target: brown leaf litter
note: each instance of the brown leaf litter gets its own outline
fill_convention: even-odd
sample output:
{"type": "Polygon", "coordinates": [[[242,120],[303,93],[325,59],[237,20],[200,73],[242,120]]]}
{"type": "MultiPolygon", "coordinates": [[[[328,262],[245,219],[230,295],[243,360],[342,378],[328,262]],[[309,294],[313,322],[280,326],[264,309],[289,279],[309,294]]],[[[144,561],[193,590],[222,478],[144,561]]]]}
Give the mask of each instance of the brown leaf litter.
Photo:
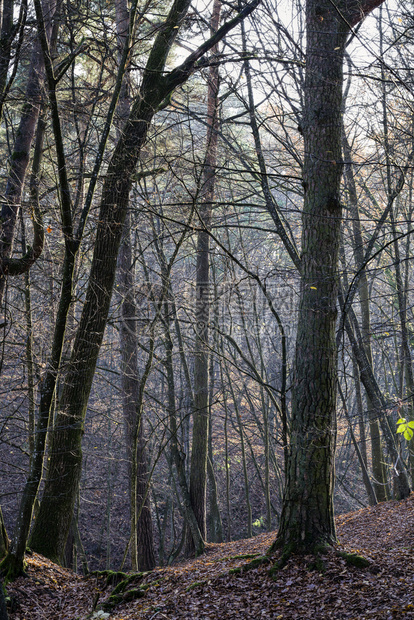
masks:
{"type": "Polygon", "coordinates": [[[28,577],[20,578],[7,587],[12,600],[11,620],[85,620],[89,618],[115,620],[231,620],[241,619],[262,620],[389,619],[414,618],[414,564],[413,560],[414,498],[413,494],[402,502],[392,501],[341,516],[336,519],[339,544],[337,549],[360,554],[370,560],[368,568],[357,568],[350,565],[333,551],[323,556],[324,568],[310,556],[292,556],[284,568],[271,577],[269,571],[270,564],[265,564],[248,571],[230,573],[231,569],[245,566],[251,560],[241,556],[264,555],[275,538],[275,532],[262,534],[254,538],[223,544],[210,544],[204,556],[166,568],[158,568],[140,578],[132,579],[124,593],[125,600],[134,588],[144,595],[131,601],[122,601],[109,612],[99,611],[113,590],[104,577],[90,576],[85,578],[58,566],[36,554],[28,557],[28,577]]]}

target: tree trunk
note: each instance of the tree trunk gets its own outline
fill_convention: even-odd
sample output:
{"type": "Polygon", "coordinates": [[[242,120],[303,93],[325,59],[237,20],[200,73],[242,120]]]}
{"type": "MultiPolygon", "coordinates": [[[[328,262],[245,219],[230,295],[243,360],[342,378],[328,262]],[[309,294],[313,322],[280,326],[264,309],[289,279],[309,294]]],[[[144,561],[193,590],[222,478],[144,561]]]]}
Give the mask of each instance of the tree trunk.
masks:
{"type": "Polygon", "coordinates": [[[30,152],[43,99],[42,91],[44,79],[44,65],[40,46],[37,40],[33,48],[31,62],[25,96],[25,100],[10,161],[10,167],[4,197],[2,201],[0,221],[1,225],[0,252],[0,307],[3,299],[6,278],[9,271],[8,261],[12,255],[16,224],[20,207],[25,179],[30,157],[30,152]]]}
{"type": "Polygon", "coordinates": [[[307,41],[303,123],[304,153],[303,183],[305,194],[304,199],[301,268],[301,286],[295,361],[290,444],[285,491],[279,531],[274,547],[282,548],[284,553],[296,551],[314,551],[320,546],[332,545],[336,540],[333,505],[334,468],[336,421],[337,348],[335,339],[336,307],[338,288],[338,261],[342,212],[339,195],[342,169],[341,158],[341,123],[344,50],[349,27],[358,23],[365,13],[380,4],[381,0],[352,7],[342,0],[333,5],[329,0],[307,0],[306,7],[307,41]]]}
{"type": "Polygon", "coordinates": [[[2,581],[0,579],[0,620],[8,620],[8,615],[7,611],[5,595],[4,588],[2,581]]]}
{"type": "MultiPolygon", "coordinates": [[[[194,401],[190,480],[190,495],[191,503],[202,537],[206,540],[206,493],[209,423],[209,388],[208,384],[209,366],[208,330],[210,303],[210,285],[209,276],[211,211],[214,198],[215,174],[217,155],[218,123],[218,95],[219,83],[218,66],[212,64],[209,71],[207,106],[207,117],[208,125],[206,139],[206,153],[203,172],[203,185],[201,191],[202,200],[199,206],[199,216],[201,229],[198,234],[197,245],[196,292],[194,372],[194,401]]],[[[215,0],[210,25],[211,35],[217,31],[220,18],[221,0],[215,0]]],[[[186,550],[187,554],[195,553],[194,541],[189,537],[187,541],[186,550]]],[[[217,45],[211,51],[217,53],[217,45]]]]}
{"type": "MultiPolygon", "coordinates": [[[[369,292],[367,275],[364,266],[364,249],[355,183],[352,165],[352,153],[345,132],[342,139],[345,162],[345,180],[350,200],[349,205],[352,217],[353,241],[356,267],[360,274],[360,278],[358,288],[361,313],[361,333],[367,358],[372,368],[371,332],[370,321],[369,292]]],[[[371,457],[373,477],[373,483],[377,501],[387,501],[387,478],[382,445],[379,420],[375,413],[371,398],[366,394],[371,444],[371,457]]]]}
{"type": "MultiPolygon", "coordinates": [[[[55,331],[51,357],[47,371],[41,386],[39,410],[36,425],[36,431],[33,438],[33,450],[30,455],[29,471],[20,501],[18,514],[8,555],[2,563],[2,569],[9,579],[13,579],[24,571],[24,557],[32,519],[33,509],[43,472],[46,437],[48,431],[58,365],[60,360],[61,348],[56,349],[56,333],[61,332],[61,324],[57,321],[55,331]]],[[[37,185],[43,146],[43,140],[46,128],[44,120],[39,118],[33,161],[32,184],[32,200],[38,201],[38,185],[37,185]]],[[[64,325],[61,335],[61,341],[63,344],[64,325]]]]}
{"type": "Polygon", "coordinates": [[[159,29],[151,50],[143,76],[139,94],[136,99],[127,122],[113,152],[104,181],[93,256],[85,303],[78,328],[57,414],[55,427],[52,434],[50,459],[44,492],[38,516],[35,522],[30,543],[33,549],[56,561],[61,559],[70,525],[80,477],[82,460],[81,447],[86,410],[100,348],[109,310],[123,225],[129,202],[129,194],[135,169],[152,120],[159,107],[165,104],[173,90],[187,80],[201,57],[257,6],[258,0],[254,0],[193,53],[179,66],[164,75],[167,58],[189,7],[190,0],[175,0],[164,23],[159,29]]]}
{"type": "Polygon", "coordinates": [[[9,546],[9,541],[6,529],[4,522],[2,511],[0,506],[0,561],[7,554],[9,546]]]}
{"type": "Polygon", "coordinates": [[[185,524],[194,543],[195,549],[195,554],[199,555],[204,552],[205,542],[199,528],[198,523],[191,504],[191,500],[186,477],[184,460],[186,456],[181,447],[178,438],[178,429],[176,415],[176,404],[173,359],[173,343],[169,324],[171,315],[168,301],[163,301],[163,311],[164,335],[166,354],[165,365],[167,378],[168,394],[168,412],[170,436],[171,460],[174,464],[176,469],[178,483],[182,499],[181,503],[181,507],[185,520],[185,524]]]}
{"type": "Polygon", "coordinates": [[[136,525],[137,533],[132,536],[131,559],[133,570],[151,570],[155,565],[152,522],[149,495],[147,491],[147,470],[142,409],[139,405],[139,378],[137,342],[138,336],[136,327],[137,309],[133,293],[133,287],[134,281],[132,269],[132,258],[130,228],[130,219],[127,215],[124,226],[124,236],[120,251],[118,272],[119,292],[122,296],[122,302],[121,309],[122,321],[119,332],[122,362],[122,387],[123,407],[130,490],[130,497],[135,496],[135,505],[130,505],[131,517],[131,523],[137,521],[132,516],[139,514],[136,525]],[[136,472],[136,480],[132,480],[132,471],[136,472]],[[136,485],[136,494],[131,492],[133,485],[136,485]],[[136,466],[131,467],[134,461],[136,466]]]}
{"type": "MultiPolygon", "coordinates": [[[[395,431],[391,429],[387,413],[387,404],[383,395],[373,374],[372,368],[367,359],[357,321],[352,308],[348,308],[348,316],[345,316],[345,326],[352,350],[358,365],[362,382],[367,393],[372,403],[375,415],[379,420],[381,428],[390,457],[394,465],[392,469],[393,475],[394,491],[397,499],[405,499],[410,493],[410,488],[407,471],[403,462],[399,455],[398,447],[396,443],[396,435],[395,431]]],[[[342,291],[340,295],[341,306],[343,307],[344,303],[342,291]]]]}

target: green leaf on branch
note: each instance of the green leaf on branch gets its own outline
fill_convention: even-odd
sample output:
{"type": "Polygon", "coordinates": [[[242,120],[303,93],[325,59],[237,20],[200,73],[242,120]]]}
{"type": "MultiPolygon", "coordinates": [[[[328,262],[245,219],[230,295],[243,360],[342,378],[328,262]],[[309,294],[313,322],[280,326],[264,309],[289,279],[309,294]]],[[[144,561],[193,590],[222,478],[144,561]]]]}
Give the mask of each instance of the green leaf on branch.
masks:
{"type": "Polygon", "coordinates": [[[414,430],[414,421],[407,422],[406,418],[401,418],[397,420],[397,433],[402,433],[407,441],[410,441],[413,437],[414,433],[413,428],[414,430]]]}

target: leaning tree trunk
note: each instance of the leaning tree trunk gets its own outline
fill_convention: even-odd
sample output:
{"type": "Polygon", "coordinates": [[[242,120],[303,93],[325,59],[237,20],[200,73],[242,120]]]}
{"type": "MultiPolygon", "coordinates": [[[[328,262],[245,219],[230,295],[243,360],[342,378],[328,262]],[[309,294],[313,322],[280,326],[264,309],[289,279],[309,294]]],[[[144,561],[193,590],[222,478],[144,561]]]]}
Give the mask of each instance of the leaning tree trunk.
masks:
{"type": "MultiPolygon", "coordinates": [[[[40,42],[39,36],[33,46],[24,103],[10,161],[10,166],[5,191],[1,206],[0,225],[0,308],[2,303],[7,275],[17,275],[26,272],[40,255],[43,249],[43,228],[39,210],[35,208],[32,216],[34,221],[34,234],[33,247],[29,248],[27,254],[19,260],[11,259],[17,219],[21,203],[26,175],[31,153],[31,148],[40,112],[45,103],[43,95],[45,72],[45,65],[40,42]]],[[[13,34],[12,21],[13,8],[8,0],[4,5],[3,19],[11,20],[8,26],[3,22],[0,43],[0,109],[3,103],[2,97],[7,89],[4,83],[6,76],[4,72],[8,63],[7,56],[11,50],[6,51],[7,46],[12,43],[13,34]]],[[[44,24],[44,35],[47,40],[53,39],[52,46],[55,42],[53,35],[53,21],[56,17],[56,4],[54,0],[44,0],[43,4],[46,17],[44,24]]],[[[21,12],[20,20],[24,17],[21,12]]],[[[21,47],[19,42],[17,48],[21,47]]]]}
{"type": "Polygon", "coordinates": [[[158,109],[167,102],[174,89],[185,82],[197,66],[199,59],[257,6],[259,0],[254,0],[193,53],[178,67],[164,74],[167,58],[190,4],[190,0],[175,0],[165,21],[159,30],[148,59],[139,94],[136,99],[127,122],[114,150],[104,181],[94,251],[85,302],[75,339],[51,440],[50,460],[42,499],[38,516],[35,522],[30,542],[33,549],[56,561],[61,560],[70,526],[80,478],[82,461],[82,436],[87,405],[109,310],[123,225],[129,202],[129,195],[136,166],[152,120],[158,109]]]}
{"type": "Polygon", "coordinates": [[[21,203],[25,178],[29,162],[31,148],[42,103],[42,84],[44,77],[44,71],[40,46],[36,41],[33,49],[31,63],[25,97],[25,101],[10,161],[10,168],[1,208],[1,216],[0,220],[1,228],[0,251],[0,305],[1,305],[5,288],[6,278],[10,271],[9,266],[9,260],[12,254],[17,219],[21,203]]]}
{"type": "Polygon", "coordinates": [[[126,132],[122,135],[109,166],[103,193],[94,253],[86,300],[75,339],[71,359],[65,380],[55,424],[52,434],[50,461],[40,510],[33,529],[30,546],[55,561],[61,561],[70,525],[80,477],[82,460],[81,445],[85,415],[99,351],[107,319],[116,269],[117,256],[122,234],[122,226],[128,204],[131,178],[141,146],[145,140],[148,126],[154,113],[154,105],[144,100],[142,113],[137,123],[131,126],[135,144],[131,144],[123,153],[126,132]]]}
{"type": "Polygon", "coordinates": [[[342,170],[341,157],[341,119],[344,49],[350,26],[355,25],[367,11],[380,4],[382,0],[353,6],[344,1],[308,0],[306,5],[307,35],[306,71],[302,128],[304,139],[304,164],[303,173],[304,197],[301,268],[301,283],[292,404],[291,433],[285,491],[279,531],[275,545],[287,553],[294,551],[314,551],[320,545],[330,545],[336,541],[334,518],[333,501],[336,414],[337,353],[335,331],[337,314],[336,305],[338,289],[338,260],[342,214],[339,196],[342,170]]]}

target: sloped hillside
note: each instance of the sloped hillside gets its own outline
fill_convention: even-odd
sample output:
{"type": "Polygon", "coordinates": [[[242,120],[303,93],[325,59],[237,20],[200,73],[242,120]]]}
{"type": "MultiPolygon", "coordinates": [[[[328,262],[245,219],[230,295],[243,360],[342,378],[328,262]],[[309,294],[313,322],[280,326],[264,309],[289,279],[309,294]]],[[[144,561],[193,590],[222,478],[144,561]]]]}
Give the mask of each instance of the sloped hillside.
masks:
{"type": "Polygon", "coordinates": [[[118,574],[94,575],[84,578],[57,566],[35,554],[28,558],[28,576],[9,585],[8,592],[11,597],[11,620],[85,620],[89,618],[115,620],[163,620],[186,619],[190,620],[283,619],[389,619],[414,618],[414,493],[406,501],[391,502],[338,517],[337,523],[339,543],[338,549],[361,554],[370,561],[369,566],[359,568],[348,564],[347,560],[332,551],[315,564],[313,557],[293,557],[284,568],[271,577],[269,573],[270,562],[245,571],[246,565],[256,557],[264,555],[274,538],[275,533],[261,535],[254,538],[221,545],[210,545],[207,554],[200,559],[184,562],[168,568],[157,569],[150,573],[127,577],[118,574]]]}

